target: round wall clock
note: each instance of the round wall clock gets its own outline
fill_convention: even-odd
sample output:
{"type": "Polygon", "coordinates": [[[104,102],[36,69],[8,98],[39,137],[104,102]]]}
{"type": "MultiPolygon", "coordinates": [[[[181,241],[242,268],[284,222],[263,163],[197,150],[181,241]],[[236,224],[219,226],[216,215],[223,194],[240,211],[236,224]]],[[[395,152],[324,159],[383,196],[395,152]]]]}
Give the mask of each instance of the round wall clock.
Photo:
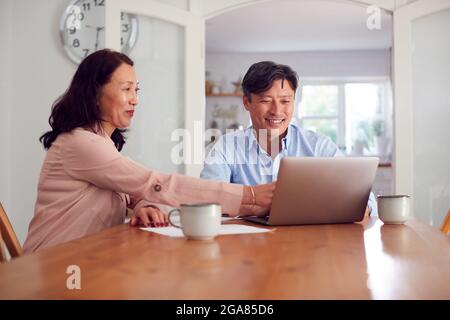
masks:
{"type": "MultiPolygon", "coordinates": [[[[62,16],[60,26],[60,34],[64,49],[71,60],[78,64],[88,55],[104,47],[105,4],[105,0],[73,0],[66,8],[62,16]]],[[[138,30],[138,24],[136,15],[122,12],[121,15],[121,51],[127,55],[134,46],[136,41],[138,30]]]]}

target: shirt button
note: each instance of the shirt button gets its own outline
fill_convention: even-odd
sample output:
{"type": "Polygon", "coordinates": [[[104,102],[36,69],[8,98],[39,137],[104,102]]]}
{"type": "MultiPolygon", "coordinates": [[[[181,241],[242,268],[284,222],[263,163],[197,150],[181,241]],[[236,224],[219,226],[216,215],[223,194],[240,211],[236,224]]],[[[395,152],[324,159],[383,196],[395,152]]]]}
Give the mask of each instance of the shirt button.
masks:
{"type": "Polygon", "coordinates": [[[156,184],[154,187],[154,190],[157,192],[161,191],[162,188],[160,184],[156,184]]]}

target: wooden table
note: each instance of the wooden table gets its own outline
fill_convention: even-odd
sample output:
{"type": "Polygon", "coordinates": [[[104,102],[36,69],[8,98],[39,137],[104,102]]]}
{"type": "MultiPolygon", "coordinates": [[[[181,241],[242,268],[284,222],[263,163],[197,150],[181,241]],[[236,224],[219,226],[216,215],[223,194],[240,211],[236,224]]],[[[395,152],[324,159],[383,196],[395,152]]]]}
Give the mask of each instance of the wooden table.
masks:
{"type": "Polygon", "coordinates": [[[123,225],[118,226],[88,237],[16,259],[0,266],[0,299],[217,299],[450,299],[450,238],[416,220],[411,220],[405,225],[385,225],[375,218],[368,218],[362,223],[352,224],[278,227],[271,233],[218,236],[214,241],[195,241],[163,236],[123,225]],[[81,290],[67,290],[66,283],[69,276],[66,272],[69,265],[78,265],[81,271],[81,290]]]}

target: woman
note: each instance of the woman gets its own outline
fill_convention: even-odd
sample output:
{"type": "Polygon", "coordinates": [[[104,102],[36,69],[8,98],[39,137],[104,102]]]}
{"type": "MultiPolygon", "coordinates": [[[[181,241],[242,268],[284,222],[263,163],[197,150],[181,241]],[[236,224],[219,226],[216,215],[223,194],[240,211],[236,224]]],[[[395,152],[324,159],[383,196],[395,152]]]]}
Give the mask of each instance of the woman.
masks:
{"type": "Polygon", "coordinates": [[[231,215],[242,214],[263,214],[269,207],[273,196],[274,184],[261,185],[252,187],[203,180],[176,174],[169,175],[150,170],[123,156],[119,153],[125,142],[122,129],[129,126],[138,102],[138,84],[132,60],[124,54],[105,49],[96,52],[85,58],[78,68],[67,91],[54,103],[49,121],[52,130],[41,136],[40,140],[48,151],[41,170],[34,216],[30,224],[27,238],[24,245],[25,252],[31,252],[91,234],[123,222],[127,207],[134,209],[136,215],[131,221],[132,225],[142,224],[147,227],[150,223],[156,226],[167,225],[167,214],[159,209],[154,203],[163,204],[176,207],[185,202],[217,202],[221,204],[223,211],[231,215]]]}

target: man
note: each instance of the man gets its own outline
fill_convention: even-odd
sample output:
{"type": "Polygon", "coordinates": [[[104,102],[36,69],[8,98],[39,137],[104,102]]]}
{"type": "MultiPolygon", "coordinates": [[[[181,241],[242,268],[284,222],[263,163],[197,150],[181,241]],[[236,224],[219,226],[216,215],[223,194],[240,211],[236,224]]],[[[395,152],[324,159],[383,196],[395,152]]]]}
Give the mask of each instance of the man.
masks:
{"type": "MultiPolygon", "coordinates": [[[[212,148],[205,161],[205,165],[200,178],[251,185],[276,181],[281,158],[286,157],[328,157],[343,156],[336,144],[328,137],[301,128],[291,123],[294,107],[295,94],[298,84],[298,74],[288,66],[279,64],[269,61],[262,61],[252,65],[244,77],[242,85],[244,94],[243,100],[244,107],[250,114],[252,125],[243,131],[237,131],[223,135],[212,148]]],[[[376,214],[376,202],[374,196],[371,192],[368,205],[370,212],[376,214]]]]}

